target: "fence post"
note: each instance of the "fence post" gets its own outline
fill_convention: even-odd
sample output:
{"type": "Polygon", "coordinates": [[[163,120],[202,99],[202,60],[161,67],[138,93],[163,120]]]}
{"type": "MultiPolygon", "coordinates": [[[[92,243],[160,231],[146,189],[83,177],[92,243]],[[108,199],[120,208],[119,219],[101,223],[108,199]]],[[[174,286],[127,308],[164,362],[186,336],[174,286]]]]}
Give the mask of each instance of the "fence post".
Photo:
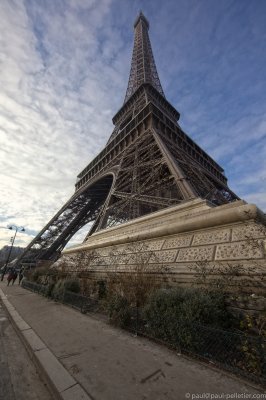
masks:
{"type": "Polygon", "coordinates": [[[86,312],[86,303],[87,299],[83,294],[82,296],[81,309],[81,313],[85,314],[86,312]]]}
{"type": "Polygon", "coordinates": [[[62,298],[62,303],[65,303],[65,295],[66,291],[64,288],[62,298]]]}
{"type": "Polygon", "coordinates": [[[137,337],[138,335],[139,319],[139,305],[137,300],[136,307],[136,320],[135,333],[137,337]]]}

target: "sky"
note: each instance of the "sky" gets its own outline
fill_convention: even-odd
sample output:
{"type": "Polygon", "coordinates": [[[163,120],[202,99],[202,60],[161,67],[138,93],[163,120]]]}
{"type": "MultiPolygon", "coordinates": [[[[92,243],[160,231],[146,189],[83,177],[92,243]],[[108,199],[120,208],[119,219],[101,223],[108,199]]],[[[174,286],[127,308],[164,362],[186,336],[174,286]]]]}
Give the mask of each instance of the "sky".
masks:
{"type": "MultiPolygon", "coordinates": [[[[184,131],[224,168],[230,188],[240,197],[266,211],[266,0],[258,0],[104,0],[1,0],[0,6],[0,247],[8,245],[13,234],[7,227],[13,224],[25,228],[25,233],[17,233],[15,245],[25,246],[35,236],[73,194],[76,176],[104,147],[113,129],[112,118],[123,103],[128,80],[133,44],[133,22],[141,9],[151,24],[149,33],[159,76],[166,98],[181,114],[179,122],[184,131]]],[[[72,243],[79,243],[83,234],[79,232],[72,243]]]]}

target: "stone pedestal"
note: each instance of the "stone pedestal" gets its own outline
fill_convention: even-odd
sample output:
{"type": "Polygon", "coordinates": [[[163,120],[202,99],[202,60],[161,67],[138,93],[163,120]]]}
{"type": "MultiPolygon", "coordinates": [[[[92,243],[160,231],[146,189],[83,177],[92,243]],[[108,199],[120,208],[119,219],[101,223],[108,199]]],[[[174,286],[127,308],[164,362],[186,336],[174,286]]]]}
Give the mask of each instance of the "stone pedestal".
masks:
{"type": "MultiPolygon", "coordinates": [[[[158,279],[162,279],[170,285],[180,284],[185,285],[190,284],[195,280],[200,268],[210,270],[214,279],[222,267],[227,268],[240,266],[241,274],[254,276],[254,281],[266,275],[266,235],[266,219],[264,214],[254,205],[247,204],[243,201],[238,201],[222,206],[214,207],[204,200],[197,199],[139,218],[127,223],[93,234],[85,243],[65,250],[62,257],[55,264],[59,269],[62,265],[71,272],[87,271],[96,280],[111,271],[127,272],[142,264],[145,271],[158,275],[158,279]],[[82,254],[87,254],[87,261],[76,263],[72,259],[82,254]]],[[[261,284],[260,292],[263,289],[263,278],[261,284]]]]}

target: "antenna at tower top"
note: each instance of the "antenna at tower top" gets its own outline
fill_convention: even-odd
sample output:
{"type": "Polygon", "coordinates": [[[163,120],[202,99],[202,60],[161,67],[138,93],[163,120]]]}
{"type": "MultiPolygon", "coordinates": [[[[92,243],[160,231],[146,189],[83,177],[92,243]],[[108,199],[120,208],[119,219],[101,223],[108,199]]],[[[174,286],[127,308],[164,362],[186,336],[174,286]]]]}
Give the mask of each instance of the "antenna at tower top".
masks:
{"type": "Polygon", "coordinates": [[[149,23],[147,19],[141,10],[135,21],[134,26],[134,44],[131,65],[129,80],[125,98],[124,104],[143,83],[148,83],[154,87],[161,95],[165,97],[159,78],[156,67],[154,59],[150,41],[148,32],[149,28],[149,23]]]}
{"type": "Polygon", "coordinates": [[[140,21],[140,20],[144,22],[146,25],[148,30],[149,28],[149,23],[147,19],[144,15],[141,9],[139,12],[139,14],[136,19],[134,23],[134,27],[135,29],[137,25],[140,21]]]}

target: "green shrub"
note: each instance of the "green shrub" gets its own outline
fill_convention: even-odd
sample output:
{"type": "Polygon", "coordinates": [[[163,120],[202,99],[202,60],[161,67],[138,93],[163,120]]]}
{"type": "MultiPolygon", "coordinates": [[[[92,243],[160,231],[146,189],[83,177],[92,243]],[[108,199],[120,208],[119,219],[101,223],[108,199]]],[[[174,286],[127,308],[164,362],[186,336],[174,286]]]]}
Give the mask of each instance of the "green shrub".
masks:
{"type": "Polygon", "coordinates": [[[127,299],[119,294],[116,294],[109,298],[108,307],[108,311],[109,319],[111,323],[122,328],[129,326],[131,318],[131,310],[130,305],[127,299]]]}
{"type": "Polygon", "coordinates": [[[54,286],[52,293],[51,293],[53,298],[56,300],[61,301],[63,298],[64,290],[64,282],[63,280],[59,280],[54,286]]]}
{"type": "Polygon", "coordinates": [[[52,295],[53,290],[55,285],[54,283],[49,283],[46,288],[46,297],[51,297],[52,295]]]}
{"type": "Polygon", "coordinates": [[[80,293],[80,283],[78,279],[68,279],[63,281],[64,285],[64,289],[71,292],[76,293],[80,293]]]}
{"type": "Polygon", "coordinates": [[[98,282],[97,280],[98,292],[98,299],[100,299],[100,300],[105,298],[107,294],[107,290],[106,283],[104,280],[99,280],[98,282]]]}
{"type": "Polygon", "coordinates": [[[50,277],[54,277],[59,274],[57,273],[59,272],[54,269],[49,268],[51,267],[46,266],[44,267],[36,267],[34,270],[30,271],[26,271],[25,275],[29,281],[32,281],[36,283],[45,284],[49,281],[50,277]]]}
{"type": "Polygon", "coordinates": [[[46,269],[42,268],[35,268],[29,275],[29,280],[33,281],[34,282],[38,283],[41,276],[42,276],[47,272],[46,269]]]}
{"type": "Polygon", "coordinates": [[[60,301],[64,298],[63,297],[65,291],[69,291],[75,293],[79,293],[80,291],[80,284],[78,279],[59,279],[52,289],[52,293],[51,291],[52,297],[56,300],[60,301]]]}
{"type": "Polygon", "coordinates": [[[155,337],[162,339],[173,344],[178,344],[187,347],[197,344],[196,336],[197,332],[196,324],[199,324],[222,328],[228,327],[230,323],[230,318],[226,308],[223,295],[220,293],[212,293],[195,289],[191,289],[175,288],[177,289],[159,290],[151,295],[144,309],[144,316],[146,320],[149,333],[155,337]]]}

